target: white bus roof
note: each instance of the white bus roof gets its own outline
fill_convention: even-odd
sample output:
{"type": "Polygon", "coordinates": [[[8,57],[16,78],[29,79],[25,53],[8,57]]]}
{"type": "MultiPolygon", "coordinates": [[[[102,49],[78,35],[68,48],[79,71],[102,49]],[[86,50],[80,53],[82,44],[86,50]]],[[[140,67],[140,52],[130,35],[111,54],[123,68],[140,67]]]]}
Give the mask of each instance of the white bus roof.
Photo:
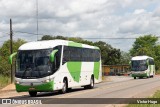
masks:
{"type": "Polygon", "coordinates": [[[144,60],[149,59],[147,58],[154,59],[152,57],[146,56],[135,56],[134,58],[133,56],[131,60],[144,60]]]}
{"type": "Polygon", "coordinates": [[[87,45],[85,44],[77,43],[72,41],[62,40],[44,40],[46,41],[41,41],[29,42],[24,44],[20,46],[18,50],[34,50],[43,49],[47,49],[52,48],[59,45],[72,46],[78,47],[82,47],[94,49],[100,49],[98,47],[94,46],[87,45]]]}

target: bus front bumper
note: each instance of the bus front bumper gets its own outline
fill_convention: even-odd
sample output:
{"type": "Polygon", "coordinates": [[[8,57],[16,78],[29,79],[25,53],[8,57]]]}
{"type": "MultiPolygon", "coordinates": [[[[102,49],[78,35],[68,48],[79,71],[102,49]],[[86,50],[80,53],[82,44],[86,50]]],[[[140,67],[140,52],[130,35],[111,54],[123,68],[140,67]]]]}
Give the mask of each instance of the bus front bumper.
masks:
{"type": "Polygon", "coordinates": [[[133,72],[132,77],[147,77],[147,73],[134,73],[133,72]]]}
{"type": "Polygon", "coordinates": [[[17,84],[15,82],[16,91],[19,92],[24,92],[33,91],[42,92],[53,91],[54,89],[53,90],[54,84],[54,82],[52,81],[38,85],[32,86],[17,84]]]}

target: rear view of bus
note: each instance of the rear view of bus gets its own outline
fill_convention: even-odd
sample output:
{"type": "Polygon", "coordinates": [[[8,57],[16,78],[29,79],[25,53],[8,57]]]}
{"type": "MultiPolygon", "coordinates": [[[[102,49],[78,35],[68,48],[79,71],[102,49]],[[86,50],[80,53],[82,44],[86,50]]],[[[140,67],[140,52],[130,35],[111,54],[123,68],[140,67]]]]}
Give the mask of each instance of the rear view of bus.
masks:
{"type": "Polygon", "coordinates": [[[154,59],[152,57],[146,56],[134,56],[136,57],[132,57],[131,62],[131,68],[132,78],[133,76],[135,80],[137,76],[138,77],[141,78],[145,77],[149,78],[150,77],[154,77],[155,73],[155,68],[154,59]]]}

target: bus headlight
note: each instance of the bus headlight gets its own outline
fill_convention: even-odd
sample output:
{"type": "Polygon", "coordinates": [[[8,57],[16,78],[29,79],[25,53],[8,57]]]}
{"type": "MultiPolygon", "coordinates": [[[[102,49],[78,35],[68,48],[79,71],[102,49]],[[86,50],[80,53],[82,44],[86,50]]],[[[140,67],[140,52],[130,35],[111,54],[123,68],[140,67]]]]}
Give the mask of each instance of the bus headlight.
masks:
{"type": "Polygon", "coordinates": [[[15,81],[16,84],[20,84],[20,82],[19,81],[15,81]]]}
{"type": "Polygon", "coordinates": [[[47,79],[41,82],[46,83],[52,81],[54,78],[55,77],[48,79],[47,79]]]}
{"type": "Polygon", "coordinates": [[[50,79],[46,79],[48,80],[41,81],[44,83],[50,82],[50,79]]]}

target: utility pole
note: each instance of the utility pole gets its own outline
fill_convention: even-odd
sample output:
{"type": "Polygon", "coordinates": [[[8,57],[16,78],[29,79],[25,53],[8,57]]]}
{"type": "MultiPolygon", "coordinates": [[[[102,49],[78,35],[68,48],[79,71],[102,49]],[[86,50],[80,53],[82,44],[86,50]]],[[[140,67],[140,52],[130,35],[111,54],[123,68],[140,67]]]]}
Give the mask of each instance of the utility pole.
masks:
{"type": "Polygon", "coordinates": [[[39,31],[38,24],[38,0],[36,0],[36,13],[37,25],[37,42],[38,40],[38,32],[39,34],[38,29],[39,31]]]}
{"type": "MultiPolygon", "coordinates": [[[[13,35],[12,26],[12,20],[10,18],[10,54],[14,53],[13,52],[12,45],[13,38],[12,40],[13,35]]],[[[13,67],[11,63],[11,82],[12,84],[14,80],[14,76],[13,67]]]]}

